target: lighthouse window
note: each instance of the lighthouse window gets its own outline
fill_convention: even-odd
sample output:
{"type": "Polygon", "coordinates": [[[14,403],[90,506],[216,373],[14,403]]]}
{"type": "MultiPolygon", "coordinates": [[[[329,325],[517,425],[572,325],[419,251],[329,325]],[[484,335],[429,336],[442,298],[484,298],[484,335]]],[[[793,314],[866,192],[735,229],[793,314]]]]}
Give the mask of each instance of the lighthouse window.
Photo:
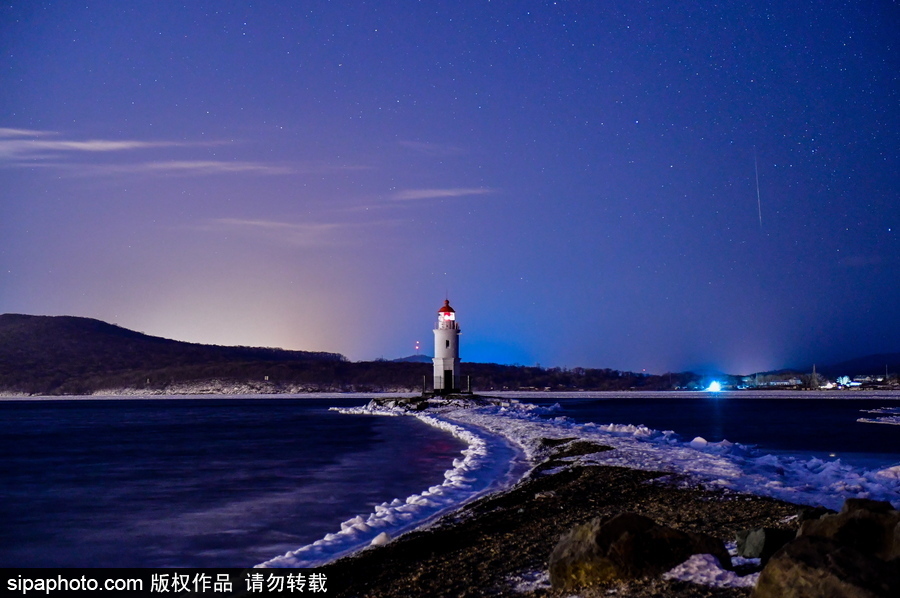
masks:
{"type": "Polygon", "coordinates": [[[445,340],[445,347],[448,348],[450,347],[450,342],[449,340],[445,340]]]}

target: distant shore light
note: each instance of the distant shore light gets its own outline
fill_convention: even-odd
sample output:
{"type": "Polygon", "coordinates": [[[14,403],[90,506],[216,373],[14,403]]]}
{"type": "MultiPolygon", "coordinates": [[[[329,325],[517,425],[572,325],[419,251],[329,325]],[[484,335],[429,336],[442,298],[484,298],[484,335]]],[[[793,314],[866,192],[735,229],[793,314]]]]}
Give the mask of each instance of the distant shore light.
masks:
{"type": "Polygon", "coordinates": [[[712,381],[709,386],[706,390],[709,392],[720,392],[721,390],[721,384],[717,381],[712,381]]]}

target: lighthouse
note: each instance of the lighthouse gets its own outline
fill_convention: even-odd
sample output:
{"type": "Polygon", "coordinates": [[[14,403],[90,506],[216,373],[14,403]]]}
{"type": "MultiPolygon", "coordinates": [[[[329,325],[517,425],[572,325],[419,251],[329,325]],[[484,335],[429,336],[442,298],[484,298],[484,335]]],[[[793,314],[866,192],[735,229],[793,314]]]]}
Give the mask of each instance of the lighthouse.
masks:
{"type": "Polygon", "coordinates": [[[449,305],[449,300],[445,300],[444,304],[438,311],[438,321],[434,328],[435,344],[433,363],[434,367],[434,394],[448,394],[460,391],[460,378],[459,339],[460,329],[456,317],[455,310],[449,305]]]}

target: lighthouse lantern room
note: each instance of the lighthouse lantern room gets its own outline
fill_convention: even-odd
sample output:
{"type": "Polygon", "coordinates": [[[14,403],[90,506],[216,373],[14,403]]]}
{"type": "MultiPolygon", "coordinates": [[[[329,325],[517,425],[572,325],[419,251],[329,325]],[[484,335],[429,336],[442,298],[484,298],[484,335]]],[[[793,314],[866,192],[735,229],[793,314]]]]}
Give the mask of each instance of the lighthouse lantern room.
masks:
{"type": "Polygon", "coordinates": [[[455,311],[449,304],[449,300],[445,300],[444,304],[438,311],[438,321],[434,328],[435,342],[435,349],[433,361],[434,367],[434,394],[447,394],[460,392],[460,366],[458,337],[460,333],[455,311]]]}

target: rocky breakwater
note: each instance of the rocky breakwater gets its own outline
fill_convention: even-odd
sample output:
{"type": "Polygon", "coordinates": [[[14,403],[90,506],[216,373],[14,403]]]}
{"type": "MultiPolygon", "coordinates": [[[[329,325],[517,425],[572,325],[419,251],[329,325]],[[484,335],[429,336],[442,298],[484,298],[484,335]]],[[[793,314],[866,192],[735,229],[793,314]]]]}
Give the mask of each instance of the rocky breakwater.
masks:
{"type": "Polygon", "coordinates": [[[753,598],[803,598],[824,597],[867,598],[900,596],[900,512],[889,503],[864,499],[847,499],[840,513],[825,514],[818,518],[804,521],[794,538],[772,555],[762,572],[752,594],[753,598]]]}
{"type": "MultiPolygon", "coordinates": [[[[765,527],[742,530],[736,534],[736,551],[741,570],[725,574],[739,583],[727,583],[729,587],[753,588],[751,598],[900,598],[900,512],[887,502],[864,499],[847,499],[840,513],[821,508],[802,507],[797,516],[785,519],[793,521],[794,528],[765,527]]],[[[654,584],[653,580],[673,578],[674,567],[688,560],[707,563],[707,567],[725,572],[736,569],[722,541],[710,535],[676,529],[629,511],[598,518],[572,528],[562,536],[549,558],[549,579],[556,595],[578,590],[594,597],[605,588],[609,591],[637,582],[654,584]]],[[[695,595],[689,590],[682,595],[695,595]]]]}
{"type": "Polygon", "coordinates": [[[549,574],[552,587],[557,590],[574,590],[587,586],[598,585],[650,576],[659,576],[695,554],[712,554],[724,569],[731,569],[731,559],[722,541],[707,534],[681,531],[658,523],[647,517],[627,512],[610,517],[599,518],[575,527],[562,537],[549,558],[549,574]]]}

